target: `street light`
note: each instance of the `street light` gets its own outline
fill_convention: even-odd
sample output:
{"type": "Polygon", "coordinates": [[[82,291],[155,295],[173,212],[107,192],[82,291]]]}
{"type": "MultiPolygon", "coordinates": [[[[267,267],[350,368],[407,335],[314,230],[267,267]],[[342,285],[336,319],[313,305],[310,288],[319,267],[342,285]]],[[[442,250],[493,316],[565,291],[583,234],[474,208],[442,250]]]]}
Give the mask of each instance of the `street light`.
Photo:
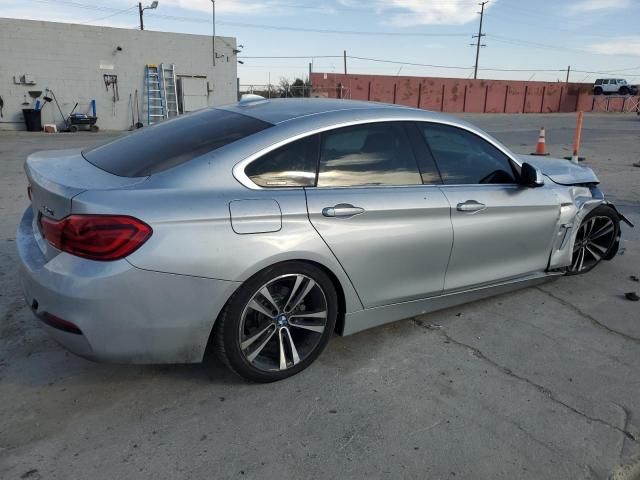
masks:
{"type": "Polygon", "coordinates": [[[150,5],[143,7],[141,2],[140,1],[138,5],[139,9],[140,25],[140,30],[144,30],[143,17],[143,11],[147,9],[156,9],[158,6],[158,2],[159,1],[155,0],[150,5]]]}

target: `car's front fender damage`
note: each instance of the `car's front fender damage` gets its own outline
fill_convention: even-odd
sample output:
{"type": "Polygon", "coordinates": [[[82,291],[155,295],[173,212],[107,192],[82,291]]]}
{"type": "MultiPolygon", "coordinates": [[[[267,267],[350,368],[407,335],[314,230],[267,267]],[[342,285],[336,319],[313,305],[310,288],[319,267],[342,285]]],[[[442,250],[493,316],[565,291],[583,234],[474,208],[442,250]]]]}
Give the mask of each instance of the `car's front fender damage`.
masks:
{"type": "MultiPolygon", "coordinates": [[[[608,205],[615,211],[621,221],[632,227],[634,226],[612,203],[606,200],[601,190],[594,184],[568,186],[559,186],[553,189],[560,201],[560,214],[557,233],[550,256],[548,270],[561,270],[571,265],[573,249],[580,224],[589,213],[600,205],[608,205]]],[[[620,240],[620,231],[618,234],[615,243],[604,259],[610,260],[617,254],[620,240]]]]}

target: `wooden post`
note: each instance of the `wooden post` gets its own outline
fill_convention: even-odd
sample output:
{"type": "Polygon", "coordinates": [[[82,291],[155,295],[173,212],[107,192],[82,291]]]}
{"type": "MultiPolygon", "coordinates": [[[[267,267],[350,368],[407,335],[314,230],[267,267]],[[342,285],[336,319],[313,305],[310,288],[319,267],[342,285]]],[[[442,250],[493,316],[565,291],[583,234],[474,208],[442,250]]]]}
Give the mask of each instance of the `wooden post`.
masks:
{"type": "Polygon", "coordinates": [[[421,101],[422,83],[422,81],[419,85],[418,96],[417,104],[417,108],[420,108],[421,101]]]}
{"type": "Polygon", "coordinates": [[[560,112],[562,107],[562,101],[564,88],[565,87],[561,86],[560,93],[560,95],[558,107],[558,112],[560,112]]]}
{"type": "Polygon", "coordinates": [[[486,110],[488,98],[488,91],[489,87],[488,84],[485,88],[485,96],[483,109],[483,113],[486,113],[486,110]]]}
{"type": "Polygon", "coordinates": [[[466,104],[467,90],[467,86],[466,84],[464,89],[463,104],[463,112],[466,112],[466,104]]]}
{"type": "Polygon", "coordinates": [[[503,109],[503,113],[507,113],[507,103],[509,91],[509,85],[506,86],[505,94],[504,105],[503,109]]]}

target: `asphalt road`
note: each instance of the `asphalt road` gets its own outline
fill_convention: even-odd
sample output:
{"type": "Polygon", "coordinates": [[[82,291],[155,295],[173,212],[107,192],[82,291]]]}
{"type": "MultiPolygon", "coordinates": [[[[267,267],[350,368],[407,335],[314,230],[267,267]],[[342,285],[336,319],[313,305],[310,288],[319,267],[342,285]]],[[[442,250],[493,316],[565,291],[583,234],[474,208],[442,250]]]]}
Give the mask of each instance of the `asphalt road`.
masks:
{"type": "MultiPolygon", "coordinates": [[[[0,133],[0,479],[323,478],[510,479],[605,479],[620,465],[640,458],[640,303],[626,300],[623,293],[640,289],[629,275],[640,275],[640,229],[624,228],[620,255],[584,276],[562,278],[551,283],[382,327],[345,338],[335,337],[319,360],[301,375],[270,385],[248,384],[230,374],[213,359],[200,366],[121,366],[96,364],[70,355],[46,336],[21,299],[14,239],[17,222],[27,203],[22,163],[26,155],[37,150],[84,146],[109,139],[113,134],[45,134],[0,133]]],[[[585,116],[583,154],[602,179],[602,188],[640,228],[640,169],[631,165],[640,158],[640,119],[634,115],[596,114],[585,116]]],[[[540,125],[547,127],[548,149],[557,156],[569,155],[575,115],[545,115],[464,115],[521,154],[532,152],[540,125]]],[[[626,479],[640,473],[640,464],[626,469],[626,479]]]]}

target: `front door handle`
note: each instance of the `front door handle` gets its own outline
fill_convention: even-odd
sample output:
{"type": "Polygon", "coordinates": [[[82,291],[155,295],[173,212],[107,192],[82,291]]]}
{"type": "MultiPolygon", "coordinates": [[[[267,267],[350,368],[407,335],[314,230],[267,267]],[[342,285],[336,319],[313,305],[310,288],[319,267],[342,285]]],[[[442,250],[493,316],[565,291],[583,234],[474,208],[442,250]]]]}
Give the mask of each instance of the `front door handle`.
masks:
{"type": "Polygon", "coordinates": [[[471,213],[480,211],[485,209],[486,205],[482,203],[478,202],[474,200],[468,200],[464,202],[457,204],[457,210],[463,212],[471,213]]]}
{"type": "Polygon", "coordinates": [[[323,208],[322,212],[323,216],[328,217],[349,217],[364,213],[364,208],[356,207],[350,204],[339,204],[332,207],[327,207],[323,208]]]}

